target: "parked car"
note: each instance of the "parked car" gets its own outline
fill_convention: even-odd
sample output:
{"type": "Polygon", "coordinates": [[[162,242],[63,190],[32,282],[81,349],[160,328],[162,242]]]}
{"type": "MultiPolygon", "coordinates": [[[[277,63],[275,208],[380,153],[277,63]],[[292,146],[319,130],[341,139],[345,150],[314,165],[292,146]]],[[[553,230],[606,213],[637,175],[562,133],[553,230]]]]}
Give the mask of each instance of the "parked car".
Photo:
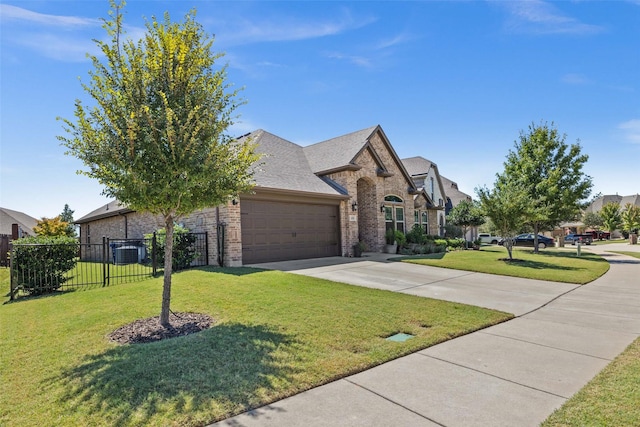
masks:
{"type": "Polygon", "coordinates": [[[478,235],[478,239],[480,239],[481,243],[490,244],[498,244],[498,243],[501,239],[501,237],[491,235],[490,233],[479,233],[478,235]]]}
{"type": "Polygon", "coordinates": [[[593,230],[589,231],[584,232],[591,235],[593,240],[609,240],[611,236],[612,235],[608,232],[599,230],[593,230]]]}
{"type": "MultiPolygon", "coordinates": [[[[525,233],[519,235],[515,237],[514,242],[514,246],[525,246],[534,247],[534,233],[525,233]]],[[[549,246],[554,246],[554,239],[542,235],[538,235],[538,248],[543,249],[549,246]]],[[[501,239],[498,243],[503,246],[504,243],[504,239],[501,239]]]]}
{"type": "Polygon", "coordinates": [[[591,234],[569,234],[564,237],[564,241],[567,243],[572,243],[570,244],[575,245],[579,242],[582,244],[590,245],[591,244],[593,239],[591,234]]]}

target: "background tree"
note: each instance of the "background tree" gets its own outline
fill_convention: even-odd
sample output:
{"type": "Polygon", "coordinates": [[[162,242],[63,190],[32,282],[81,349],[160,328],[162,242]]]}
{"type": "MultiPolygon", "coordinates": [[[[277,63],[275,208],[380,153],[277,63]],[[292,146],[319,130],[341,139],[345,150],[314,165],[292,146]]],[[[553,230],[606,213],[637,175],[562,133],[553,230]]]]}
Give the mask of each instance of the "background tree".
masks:
{"type": "Polygon", "coordinates": [[[495,185],[493,191],[486,188],[476,189],[482,211],[491,221],[496,231],[503,239],[503,245],[507,249],[509,260],[513,260],[512,250],[515,237],[519,233],[524,222],[528,207],[529,201],[526,196],[525,192],[514,183],[506,182],[500,185],[495,185]]]}
{"type": "Polygon", "coordinates": [[[599,214],[602,218],[603,222],[603,228],[608,231],[613,238],[613,232],[620,228],[622,220],[621,215],[619,203],[615,202],[610,202],[605,204],[599,212],[599,214]]]}
{"type": "Polygon", "coordinates": [[[72,237],[77,237],[74,221],[73,215],[74,211],[70,209],[68,204],[65,204],[62,212],[60,215],[61,220],[68,223],[67,236],[72,237]]]}
{"type": "Polygon", "coordinates": [[[521,188],[529,201],[525,222],[534,231],[534,252],[538,251],[538,235],[540,231],[551,229],[564,221],[578,218],[585,199],[589,196],[592,186],[592,179],[581,171],[589,158],[586,154],[582,154],[579,142],[569,146],[565,143],[566,135],[560,136],[553,123],[537,125],[531,124],[527,132],[521,131],[519,139],[515,144],[515,149],[510,151],[504,164],[505,168],[504,173],[498,177],[497,187],[516,182],[516,188],[521,188]]]}
{"type": "Polygon", "coordinates": [[[68,230],[69,224],[62,220],[60,216],[56,216],[58,217],[50,218],[42,217],[39,221],[38,219],[36,225],[33,229],[37,236],[49,237],[53,237],[68,236],[68,230]]]}
{"type": "Polygon", "coordinates": [[[621,220],[622,229],[628,233],[637,233],[640,226],[640,207],[627,202],[624,209],[621,213],[621,220]]]}
{"type": "Polygon", "coordinates": [[[451,224],[462,228],[462,237],[466,239],[468,228],[482,225],[485,221],[484,216],[479,207],[478,204],[468,200],[463,200],[451,210],[447,216],[447,224],[451,224]]]}
{"type": "Polygon", "coordinates": [[[95,40],[102,53],[101,57],[90,56],[94,69],[90,74],[90,83],[81,85],[96,104],[88,109],[77,99],[75,105],[75,122],[64,120],[67,136],[59,138],[71,154],[82,160],[89,170],[80,172],[99,181],[105,187],[102,193],[115,198],[133,210],[159,215],[163,218],[166,237],[164,264],[164,280],[160,324],[169,326],[174,221],[196,210],[225,203],[252,187],[252,166],[258,158],[250,141],[241,143],[225,134],[234,119],[233,113],[240,104],[226,80],[226,66],[214,71],[213,67],[222,54],[211,52],[213,40],[195,20],[196,10],[190,11],[181,23],[172,23],[167,13],[161,23],[154,18],[146,24],[146,33],[140,41],[125,40],[120,6],[112,2],[110,16],[103,26],[110,37],[109,41],[95,40]]]}
{"type": "Polygon", "coordinates": [[[586,228],[589,228],[598,231],[604,224],[602,217],[598,213],[592,212],[585,212],[582,217],[582,221],[586,228]]]}

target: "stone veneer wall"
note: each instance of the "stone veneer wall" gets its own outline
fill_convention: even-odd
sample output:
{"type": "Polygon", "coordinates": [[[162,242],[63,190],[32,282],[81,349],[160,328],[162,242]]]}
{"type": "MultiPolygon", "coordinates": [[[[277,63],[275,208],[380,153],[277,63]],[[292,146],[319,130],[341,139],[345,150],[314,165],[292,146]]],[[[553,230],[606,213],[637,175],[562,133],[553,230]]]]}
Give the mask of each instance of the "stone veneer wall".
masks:
{"type": "Polygon", "coordinates": [[[379,134],[375,134],[370,138],[370,143],[388,172],[393,173],[391,177],[379,177],[377,173],[379,166],[370,151],[365,149],[355,161],[357,165],[363,167],[357,171],[341,171],[327,176],[345,188],[352,197],[351,201],[341,202],[341,218],[342,250],[343,256],[353,255],[353,245],[358,242],[359,235],[369,245],[369,250],[376,251],[381,251],[384,246],[385,225],[384,214],[379,208],[386,195],[395,195],[402,198],[405,215],[405,231],[410,230],[414,223],[414,211],[413,196],[408,193],[409,184],[379,134]],[[358,215],[353,215],[351,205],[355,200],[358,204],[359,209],[374,205],[375,209],[375,219],[367,224],[358,224],[358,215]],[[358,200],[357,181],[364,177],[372,186],[368,197],[374,200],[366,200],[362,203],[358,200]],[[376,232],[367,232],[367,228],[375,222],[376,232]]]}

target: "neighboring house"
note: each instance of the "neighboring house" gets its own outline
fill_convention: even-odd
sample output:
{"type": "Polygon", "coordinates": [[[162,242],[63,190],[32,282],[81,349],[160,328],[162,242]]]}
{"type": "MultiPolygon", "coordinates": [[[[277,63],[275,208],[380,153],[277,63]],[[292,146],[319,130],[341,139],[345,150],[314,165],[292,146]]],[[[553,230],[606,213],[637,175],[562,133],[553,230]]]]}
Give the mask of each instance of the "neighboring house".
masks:
{"type": "Polygon", "coordinates": [[[403,164],[411,176],[416,187],[426,193],[429,199],[433,201],[433,206],[429,211],[427,234],[444,236],[444,229],[446,222],[446,214],[445,210],[446,198],[446,194],[441,176],[437,165],[431,161],[419,156],[402,159],[403,164]]]}
{"type": "Polygon", "coordinates": [[[0,207],[0,234],[12,236],[16,230],[13,229],[17,227],[17,238],[29,236],[35,236],[33,229],[37,224],[37,220],[34,218],[24,213],[0,207]]]}
{"type": "MultiPolygon", "coordinates": [[[[463,201],[473,201],[471,196],[460,191],[457,183],[441,175],[441,177],[445,190],[446,197],[445,210],[445,216],[456,206],[463,201]]],[[[478,235],[478,227],[470,227],[465,238],[471,241],[476,239],[478,235]]]]}
{"type": "MultiPolygon", "coordinates": [[[[592,201],[590,205],[585,208],[585,212],[590,212],[599,213],[603,206],[609,203],[618,203],[622,211],[628,203],[640,207],[640,196],[639,194],[624,196],[617,195],[604,195],[599,197],[592,201]]],[[[562,235],[572,233],[582,233],[585,229],[584,224],[579,221],[573,222],[562,223],[560,226],[562,235]]],[[[613,230],[612,237],[622,237],[621,230],[613,230]]]]}
{"type": "Polygon", "coordinates": [[[0,207],[0,266],[8,266],[9,245],[11,240],[29,236],[33,236],[36,234],[33,230],[37,223],[36,219],[24,213],[0,207]]]}
{"type": "MultiPolygon", "coordinates": [[[[255,186],[251,194],[244,194],[222,206],[207,208],[193,213],[180,221],[193,232],[209,232],[209,262],[216,265],[220,247],[224,252],[222,265],[232,266],[273,261],[331,256],[352,256],[354,244],[362,240],[370,251],[381,251],[385,243],[386,229],[409,231],[415,223],[423,225],[428,233],[436,234],[434,229],[439,213],[444,212],[445,197],[437,170],[426,170],[427,188],[418,188],[416,178],[409,173],[380,126],[366,129],[304,147],[262,130],[241,137],[250,138],[263,158],[258,162],[254,176],[255,186]],[[434,180],[433,193],[430,186],[432,176],[434,180]]],[[[83,243],[100,243],[103,235],[110,238],[139,238],[162,226],[161,218],[133,211],[114,201],[75,221],[80,227],[80,238],[83,243]]]]}

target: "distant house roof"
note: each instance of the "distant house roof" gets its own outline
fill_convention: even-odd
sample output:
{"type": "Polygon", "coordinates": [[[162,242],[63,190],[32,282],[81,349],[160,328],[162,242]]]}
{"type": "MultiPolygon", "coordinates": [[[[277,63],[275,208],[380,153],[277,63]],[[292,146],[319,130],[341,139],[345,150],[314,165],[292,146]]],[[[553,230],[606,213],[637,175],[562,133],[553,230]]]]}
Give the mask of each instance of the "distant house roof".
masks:
{"type": "Polygon", "coordinates": [[[620,204],[621,208],[623,208],[628,204],[634,205],[640,207],[640,195],[636,194],[635,195],[631,195],[622,197],[620,204]]]}
{"type": "MultiPolygon", "coordinates": [[[[435,170],[435,175],[443,198],[448,197],[447,189],[443,184],[442,177],[439,172],[437,164],[421,156],[416,156],[414,157],[402,159],[402,163],[412,178],[419,178],[426,177],[431,169],[435,170]]],[[[436,201],[433,201],[434,205],[438,205],[436,201]]]]}
{"type": "Polygon", "coordinates": [[[445,187],[445,192],[448,198],[451,199],[452,205],[454,206],[458,205],[461,201],[466,200],[472,201],[472,197],[466,193],[462,192],[458,189],[458,184],[443,176],[441,178],[445,187]]]}
{"type": "Polygon", "coordinates": [[[118,200],[114,200],[93,211],[79,219],[74,221],[76,224],[80,224],[88,222],[95,220],[109,217],[120,214],[128,213],[133,211],[125,206],[120,202],[118,200]]]}
{"type": "Polygon", "coordinates": [[[37,219],[34,218],[24,213],[5,208],[0,208],[0,234],[12,235],[12,224],[17,224],[21,228],[23,233],[33,236],[36,234],[33,229],[37,224],[37,219]]]}
{"type": "Polygon", "coordinates": [[[603,206],[609,203],[618,203],[622,209],[628,202],[640,207],[640,195],[636,194],[636,195],[623,196],[617,195],[604,195],[599,197],[592,202],[585,210],[587,212],[599,212],[603,206]]]}

